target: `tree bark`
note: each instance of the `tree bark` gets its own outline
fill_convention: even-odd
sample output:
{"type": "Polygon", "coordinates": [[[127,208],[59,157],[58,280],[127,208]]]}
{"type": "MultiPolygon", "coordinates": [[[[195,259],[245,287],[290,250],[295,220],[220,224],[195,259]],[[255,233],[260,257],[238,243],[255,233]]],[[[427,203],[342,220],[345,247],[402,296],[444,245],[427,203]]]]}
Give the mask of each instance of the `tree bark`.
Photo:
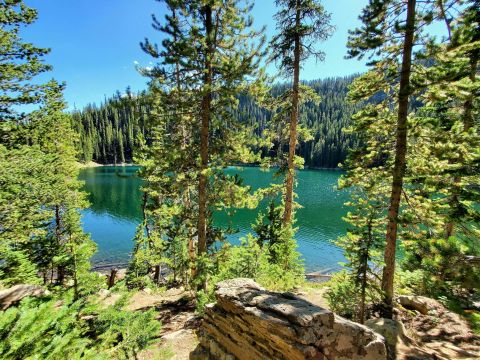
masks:
{"type": "MultiPolygon", "coordinates": [[[[207,197],[208,177],[206,173],[208,168],[209,150],[209,130],[211,117],[212,85],[213,71],[212,67],[213,43],[213,35],[212,6],[209,4],[204,6],[206,39],[205,67],[204,84],[204,93],[202,101],[201,116],[201,129],[200,154],[201,160],[198,187],[198,224],[197,228],[198,236],[198,255],[200,257],[206,253],[207,245],[207,230],[206,226],[207,218],[207,197]]],[[[200,287],[204,288],[206,284],[201,284],[200,287]]]]}
{"type": "MultiPolygon", "coordinates": [[[[62,228],[61,221],[60,206],[56,204],[55,209],[55,235],[57,243],[57,247],[61,248],[60,247],[62,242],[61,238],[62,234],[61,226],[62,228]]],[[[57,267],[57,283],[61,285],[63,285],[65,277],[65,268],[62,264],[57,267]]]]}
{"type": "Polygon", "coordinates": [[[117,270],[116,268],[112,268],[109,276],[108,277],[108,284],[107,282],[108,289],[112,288],[115,284],[116,274],[117,274],[117,270]]]}
{"type": "Polygon", "coordinates": [[[154,268],[154,281],[155,285],[158,285],[160,282],[161,271],[161,267],[160,265],[156,265],[154,268]]]}
{"type": "MultiPolygon", "coordinates": [[[[301,50],[300,36],[298,30],[295,34],[294,45],[294,68],[292,94],[292,106],[289,133],[289,144],[288,167],[286,177],[285,200],[285,208],[283,218],[283,224],[286,225],[290,223],[292,219],[293,199],[293,189],[295,173],[295,154],[297,142],[297,136],[299,93],[300,62],[301,50]]],[[[300,1],[296,0],[296,24],[297,30],[300,24],[300,1]]]]}
{"type": "Polygon", "coordinates": [[[416,0],[408,0],[406,26],[404,39],[399,93],[398,98],[398,110],[396,136],[395,157],[394,167],[392,173],[393,177],[388,215],[388,222],[386,236],[386,244],[384,256],[385,266],[383,270],[382,285],[385,305],[383,317],[392,318],[393,312],[393,290],[398,219],[400,203],[404,177],[406,168],[407,142],[407,124],[409,101],[410,93],[411,95],[410,83],[412,56],[412,51],[414,42],[416,9],[416,0]]]}

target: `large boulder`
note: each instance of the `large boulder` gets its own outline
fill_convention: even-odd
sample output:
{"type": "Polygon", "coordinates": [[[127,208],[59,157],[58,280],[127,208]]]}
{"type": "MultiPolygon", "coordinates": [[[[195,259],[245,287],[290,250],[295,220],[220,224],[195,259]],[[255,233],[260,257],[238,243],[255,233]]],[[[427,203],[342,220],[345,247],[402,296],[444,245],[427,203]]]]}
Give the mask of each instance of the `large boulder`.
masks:
{"type": "Polygon", "coordinates": [[[295,359],[376,360],[386,359],[386,348],[384,338],[366,327],[339,317],[330,311],[310,303],[289,293],[279,293],[267,291],[250,279],[234,279],[218,283],[215,292],[217,303],[208,305],[205,310],[205,315],[198,335],[200,343],[196,350],[191,354],[190,359],[295,359]]]}

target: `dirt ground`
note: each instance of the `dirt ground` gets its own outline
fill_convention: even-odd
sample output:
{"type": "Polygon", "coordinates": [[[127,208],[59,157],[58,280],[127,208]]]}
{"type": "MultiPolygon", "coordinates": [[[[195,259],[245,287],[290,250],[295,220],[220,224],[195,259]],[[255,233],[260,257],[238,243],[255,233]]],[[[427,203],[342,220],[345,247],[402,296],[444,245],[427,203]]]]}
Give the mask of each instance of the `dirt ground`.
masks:
{"type": "Polygon", "coordinates": [[[405,326],[407,335],[416,343],[421,344],[419,345],[432,356],[428,359],[480,359],[480,337],[473,332],[466,320],[462,318],[457,314],[450,311],[437,301],[432,299],[428,299],[428,314],[424,315],[416,311],[410,311],[407,309],[400,311],[398,318],[405,326]]]}
{"type": "MultiPolygon", "coordinates": [[[[428,314],[422,315],[417,311],[406,309],[401,309],[396,317],[404,326],[402,337],[397,343],[395,359],[402,360],[480,359],[480,337],[474,334],[466,321],[456,314],[449,311],[442,305],[434,300],[428,299],[428,314]]],[[[200,325],[200,318],[196,315],[192,293],[179,288],[160,293],[153,293],[148,291],[140,291],[131,297],[128,308],[132,310],[142,310],[154,307],[158,312],[158,320],[162,322],[162,327],[156,342],[148,349],[143,351],[139,354],[138,359],[145,360],[163,360],[167,359],[182,360],[188,359],[190,352],[194,350],[198,343],[195,331],[200,325]]],[[[294,292],[296,295],[320,307],[329,308],[324,296],[327,289],[325,286],[306,286],[294,292]]],[[[104,293],[103,301],[106,305],[113,303],[118,299],[116,295],[104,293]]]]}

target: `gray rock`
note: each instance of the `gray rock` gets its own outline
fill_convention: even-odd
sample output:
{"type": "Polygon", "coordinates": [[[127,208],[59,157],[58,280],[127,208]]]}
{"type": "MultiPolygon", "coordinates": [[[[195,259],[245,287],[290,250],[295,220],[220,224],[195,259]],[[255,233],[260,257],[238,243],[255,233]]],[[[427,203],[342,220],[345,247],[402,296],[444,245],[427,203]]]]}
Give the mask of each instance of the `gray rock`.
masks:
{"type": "Polygon", "coordinates": [[[370,319],[366,321],[365,325],[381,335],[385,338],[388,345],[392,346],[396,346],[397,343],[401,341],[406,337],[405,333],[405,329],[402,323],[398,321],[390,319],[382,318],[377,319],[370,319]]]}
{"type": "Polygon", "coordinates": [[[402,295],[397,297],[397,300],[404,308],[409,309],[415,310],[424,315],[428,314],[429,308],[428,302],[429,300],[428,298],[421,296],[406,295],[402,295]]]}
{"type": "Polygon", "coordinates": [[[287,359],[291,360],[314,359],[386,360],[386,348],[384,338],[368,328],[337,316],[330,311],[312,304],[289,293],[278,293],[267,291],[250,279],[234,279],[221,282],[216,286],[216,295],[217,303],[206,306],[203,322],[198,334],[200,343],[197,349],[192,353],[190,358],[198,360],[205,359],[287,359]]]}

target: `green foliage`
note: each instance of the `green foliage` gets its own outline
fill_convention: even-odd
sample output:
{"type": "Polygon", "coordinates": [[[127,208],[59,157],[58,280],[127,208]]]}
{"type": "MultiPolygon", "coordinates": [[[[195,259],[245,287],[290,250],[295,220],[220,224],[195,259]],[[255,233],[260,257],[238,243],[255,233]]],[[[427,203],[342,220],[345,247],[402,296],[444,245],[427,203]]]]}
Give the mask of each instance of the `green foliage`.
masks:
{"type": "Polygon", "coordinates": [[[6,287],[12,286],[16,284],[39,284],[40,280],[37,275],[37,267],[32,263],[24,252],[20,250],[12,250],[7,247],[2,253],[2,258],[3,262],[0,266],[0,274],[1,284],[6,287]]]}
{"type": "Polygon", "coordinates": [[[184,285],[190,285],[194,276],[197,283],[206,281],[212,270],[216,242],[224,240],[225,229],[216,228],[212,220],[213,211],[232,212],[234,208],[256,206],[258,199],[238,176],[225,175],[224,168],[239,163],[251,163],[259,160],[259,156],[251,150],[258,141],[250,135],[252,131],[232,115],[238,107],[238,96],[261,89],[261,82],[256,79],[262,73],[258,69],[258,58],[261,53],[262,40],[255,42],[261,33],[251,30],[251,20],[248,15],[251,5],[248,1],[215,1],[210,2],[194,1],[184,2],[166,1],[167,13],[163,22],[153,17],[153,27],[161,32],[164,38],[161,47],[147,39],[141,44],[144,51],[155,59],[156,65],[138,70],[149,79],[147,129],[140,141],[140,147],[135,159],[142,167],[141,175],[145,182],[144,214],[145,250],[136,249],[137,257],[148,260],[150,268],[165,262],[173,271],[173,281],[181,280],[184,285]],[[211,29],[211,22],[216,23],[217,32],[211,29]],[[162,242],[162,246],[156,246],[155,242],[162,242]]]}
{"type": "Polygon", "coordinates": [[[294,236],[294,228],[282,225],[282,208],[272,202],[266,214],[260,213],[253,228],[257,235],[250,234],[237,246],[225,245],[220,256],[218,273],[214,278],[214,283],[222,280],[240,277],[252,278],[268,289],[281,291],[290,290],[301,284],[304,278],[304,270],[300,255],[296,250],[297,245],[294,236]]]}
{"type": "Polygon", "coordinates": [[[49,50],[36,48],[32,44],[22,43],[19,33],[22,24],[31,24],[36,18],[36,11],[29,8],[21,1],[0,2],[2,13],[0,19],[2,38],[2,65],[0,71],[0,111],[2,115],[0,151],[0,185],[0,211],[2,243],[0,249],[0,259],[2,263],[1,282],[10,285],[23,281],[34,281],[31,274],[38,272],[42,274],[44,282],[51,281],[55,272],[56,281],[61,285],[70,277],[77,296],[82,292],[84,278],[89,278],[89,260],[95,248],[93,242],[82,232],[79,210],[87,206],[84,194],[80,191],[81,183],[77,181],[76,153],[73,147],[77,137],[71,126],[70,116],[64,113],[65,105],[62,96],[63,86],[52,80],[42,85],[32,85],[31,78],[51,68],[40,60],[49,50]],[[36,103],[38,108],[27,114],[18,114],[12,107],[36,103]]]}
{"type": "Polygon", "coordinates": [[[357,316],[358,306],[360,301],[358,289],[353,278],[347,271],[344,270],[337,273],[328,281],[328,289],[325,295],[330,307],[330,309],[336,313],[349,319],[353,319],[357,316]]]}
{"type": "Polygon", "coordinates": [[[404,295],[413,295],[428,294],[428,289],[432,289],[433,284],[430,279],[427,273],[420,269],[416,269],[412,271],[406,270],[402,267],[396,268],[395,279],[395,289],[396,293],[404,295]]]}
{"type": "Polygon", "coordinates": [[[304,269],[300,255],[296,250],[297,244],[294,238],[294,229],[290,226],[283,227],[282,222],[282,206],[276,206],[272,201],[266,214],[261,212],[257,219],[256,224],[252,226],[257,233],[253,235],[249,233],[246,238],[241,238],[241,245],[232,245],[226,242],[219,251],[214,254],[214,258],[210,257],[203,257],[202,265],[196,265],[199,267],[204,266],[204,273],[211,273],[206,291],[197,292],[197,311],[201,314],[205,305],[215,301],[214,294],[214,287],[216,283],[224,280],[236,278],[251,278],[266,288],[275,291],[289,291],[302,284],[304,280],[304,269]]]}
{"type": "Polygon", "coordinates": [[[43,90],[46,85],[30,82],[32,78],[46,71],[50,70],[50,66],[43,63],[43,57],[49,53],[49,49],[39,48],[30,43],[22,41],[21,30],[24,26],[32,24],[37,18],[37,11],[29,7],[21,0],[1,0],[0,5],[0,54],[2,54],[0,61],[1,66],[0,97],[0,134],[15,126],[13,120],[17,120],[23,116],[17,112],[18,106],[38,103],[42,101],[43,90]]]}
{"type": "Polygon", "coordinates": [[[0,313],[0,358],[5,359],[103,359],[132,358],[156,336],[159,326],[152,312],[134,313],[123,310],[126,301],[104,309],[88,301],[88,295],[99,291],[102,280],[90,268],[90,259],[95,250],[95,245],[82,229],[79,211],[88,205],[78,179],[77,156],[75,146],[78,139],[72,127],[72,117],[64,112],[65,106],[62,96],[63,86],[53,80],[45,84],[32,80],[37,75],[49,69],[40,59],[49,51],[21,42],[20,29],[36,20],[36,11],[29,8],[20,0],[0,1],[0,162],[0,286],[10,286],[21,283],[37,284],[43,282],[54,294],[51,298],[25,299],[17,306],[0,313]],[[17,110],[37,104],[32,112],[19,114],[17,110]]]}
{"type": "Polygon", "coordinates": [[[11,307],[0,314],[0,358],[5,359],[56,359],[67,357],[74,359],[131,359],[142,349],[146,348],[157,335],[161,325],[155,320],[154,311],[140,312],[132,312],[123,310],[127,299],[123,298],[105,309],[93,304],[82,301],[72,302],[68,294],[61,300],[56,298],[48,299],[29,299],[22,301],[18,307],[11,307]]]}
{"type": "MultiPolygon", "coordinates": [[[[331,310],[340,315],[353,320],[359,320],[364,317],[368,317],[369,313],[368,309],[363,310],[366,314],[361,315],[362,291],[361,287],[357,284],[356,280],[352,274],[345,270],[334,274],[327,284],[328,288],[325,295],[331,310]]],[[[381,297],[378,290],[372,290],[372,287],[368,287],[365,295],[365,301],[369,306],[381,303],[381,297]]],[[[377,281],[377,289],[379,286],[379,281],[377,281]]]]}
{"type": "Polygon", "coordinates": [[[92,346],[92,340],[85,337],[87,329],[78,317],[79,305],[75,304],[70,306],[53,299],[45,302],[38,300],[24,300],[19,307],[12,307],[0,314],[0,357],[5,360],[10,359],[57,359],[66,357],[74,359],[84,358],[89,359],[100,358],[95,351],[88,348],[92,346]]]}
{"type": "Polygon", "coordinates": [[[99,344],[97,347],[108,353],[110,358],[119,359],[131,359],[136,357],[139,351],[145,348],[158,336],[160,328],[160,323],[155,318],[155,312],[153,309],[143,312],[138,312],[126,311],[123,309],[127,302],[128,297],[124,296],[113,305],[101,310],[93,325],[94,330],[97,335],[99,344]]]}
{"type": "Polygon", "coordinates": [[[135,236],[134,243],[134,248],[130,262],[127,270],[126,281],[128,287],[141,289],[153,284],[152,279],[150,276],[151,269],[155,266],[160,264],[165,260],[162,256],[165,246],[165,242],[154,234],[149,233],[145,234],[145,224],[143,223],[138,226],[135,236]]]}
{"type": "Polygon", "coordinates": [[[474,74],[478,72],[478,66],[480,33],[478,27],[468,20],[478,16],[478,2],[470,0],[459,17],[458,22],[451,27],[451,37],[445,45],[430,44],[427,55],[436,60],[434,64],[422,69],[422,79],[414,79],[419,82],[427,79],[429,83],[421,98],[424,105],[412,120],[411,158],[408,165],[411,170],[409,181],[412,185],[407,197],[408,205],[405,212],[405,219],[411,224],[404,241],[406,252],[403,268],[412,271],[418,269],[423,272],[422,290],[428,295],[453,297],[478,289],[479,269],[471,260],[479,256],[478,247],[479,232],[478,228],[480,196],[475,186],[480,180],[479,155],[480,135],[478,124],[479,106],[477,92],[480,83],[474,74]]]}
{"type": "Polygon", "coordinates": [[[205,308],[207,304],[216,302],[215,301],[215,299],[214,295],[213,290],[209,291],[206,291],[202,289],[202,290],[197,291],[196,296],[197,296],[196,301],[196,313],[201,316],[205,315],[204,314],[205,308]]]}
{"type": "Polygon", "coordinates": [[[458,289],[475,290],[480,290],[480,270],[468,263],[467,256],[473,253],[461,238],[451,237],[447,239],[430,238],[423,240],[411,241],[404,244],[406,251],[406,255],[402,265],[404,269],[411,271],[419,270],[423,272],[422,289],[424,294],[435,297],[443,295],[448,295],[453,296],[458,289]]]}
{"type": "MultiPolygon", "coordinates": [[[[352,264],[352,273],[358,275],[361,262],[365,271],[369,264],[384,266],[382,287],[389,305],[393,296],[391,286],[394,271],[396,238],[404,244],[405,254],[404,270],[396,280],[399,291],[437,293],[445,291],[455,283],[466,291],[477,274],[464,260],[470,256],[475,256],[477,223],[478,194],[472,185],[478,183],[477,132],[475,116],[479,113],[474,93],[476,77],[471,74],[478,72],[478,51],[472,51],[476,38],[471,19],[475,1],[468,2],[457,22],[452,22],[444,10],[460,2],[454,0],[442,2],[428,2],[422,7],[414,2],[386,1],[369,2],[361,14],[362,26],[349,34],[349,57],[357,58],[369,57],[371,70],[354,81],[349,95],[350,99],[363,106],[353,117],[352,125],[347,131],[356,134],[360,144],[350,153],[345,165],[347,172],[342,185],[351,188],[356,212],[346,218],[354,227],[354,235],[342,243],[352,264]],[[424,30],[435,20],[447,24],[450,35],[446,43],[440,44],[424,30]],[[383,236],[388,239],[383,264],[376,255],[383,245],[377,240],[383,236]],[[406,24],[405,16],[408,6],[410,23],[406,24]]],[[[376,272],[371,272],[372,281],[376,272]]]]}

